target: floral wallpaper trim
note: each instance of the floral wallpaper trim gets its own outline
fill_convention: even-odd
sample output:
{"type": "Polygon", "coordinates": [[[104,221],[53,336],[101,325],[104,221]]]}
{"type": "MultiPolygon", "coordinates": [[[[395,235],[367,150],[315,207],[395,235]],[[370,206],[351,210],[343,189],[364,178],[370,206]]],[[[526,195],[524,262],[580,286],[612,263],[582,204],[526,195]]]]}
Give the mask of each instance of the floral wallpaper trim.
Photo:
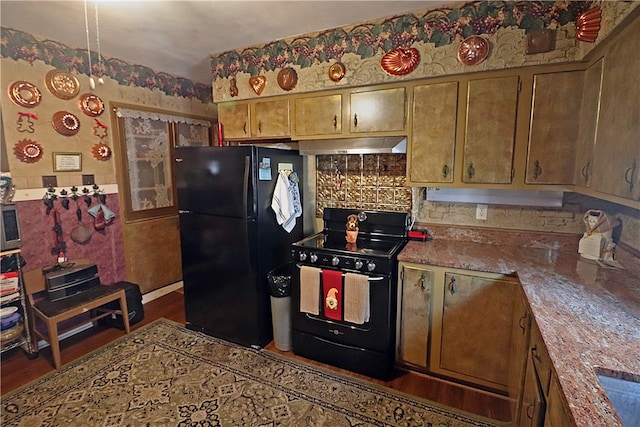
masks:
{"type": "Polygon", "coordinates": [[[212,56],[211,66],[214,80],[232,77],[241,72],[256,76],[264,72],[283,68],[288,65],[297,65],[304,68],[324,62],[339,61],[344,54],[351,53],[358,55],[363,59],[370,58],[381,52],[386,53],[398,47],[409,47],[416,42],[433,44],[437,47],[444,46],[472,35],[493,34],[500,28],[514,27],[524,29],[526,33],[536,30],[564,25],[575,21],[585,11],[591,8],[593,1],[476,1],[467,3],[459,7],[434,9],[418,14],[413,13],[347,27],[338,28],[290,39],[282,39],[265,45],[220,53],[212,56]]]}
{"type": "MultiPolygon", "coordinates": [[[[179,96],[189,98],[195,98],[206,104],[212,103],[212,87],[201,83],[195,83],[188,79],[161,72],[157,72],[146,66],[128,63],[120,59],[103,57],[99,62],[97,52],[91,52],[92,66],[92,75],[97,76],[107,76],[115,80],[121,85],[142,87],[149,89],[158,89],[170,96],[179,96]],[[101,70],[98,63],[102,64],[101,70]]],[[[86,49],[72,48],[52,40],[41,40],[30,34],[9,28],[1,27],[1,57],[17,60],[23,60],[30,64],[38,59],[60,70],[88,75],[88,57],[86,49]]]]}

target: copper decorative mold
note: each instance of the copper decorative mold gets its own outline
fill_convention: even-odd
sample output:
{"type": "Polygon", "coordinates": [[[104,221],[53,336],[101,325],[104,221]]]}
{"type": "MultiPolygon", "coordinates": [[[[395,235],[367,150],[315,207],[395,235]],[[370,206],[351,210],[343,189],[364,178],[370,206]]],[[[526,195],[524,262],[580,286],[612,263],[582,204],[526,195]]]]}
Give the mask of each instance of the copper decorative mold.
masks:
{"type": "Polygon", "coordinates": [[[296,72],[292,67],[288,67],[283,69],[279,72],[277,76],[277,80],[278,84],[283,90],[288,91],[292,90],[297,85],[298,77],[296,72]]]}
{"type": "Polygon", "coordinates": [[[103,113],[105,108],[104,103],[99,97],[90,93],[88,93],[81,96],[78,102],[80,110],[86,115],[91,117],[95,117],[99,116],[103,113]]]}
{"type": "Polygon", "coordinates": [[[381,66],[384,71],[391,75],[399,76],[406,75],[414,71],[420,63],[420,54],[418,50],[414,48],[397,48],[384,55],[381,61],[381,66]]]}
{"type": "Polygon", "coordinates": [[[29,139],[24,139],[15,144],[14,149],[14,153],[17,158],[21,161],[25,163],[34,163],[40,160],[43,154],[42,146],[38,143],[29,139]]]}
{"type": "Polygon", "coordinates": [[[96,136],[101,139],[103,139],[108,136],[108,127],[97,119],[94,119],[96,123],[96,124],[92,129],[92,133],[96,136]]]}
{"type": "Polygon", "coordinates": [[[458,61],[467,66],[477,65],[486,59],[489,53],[489,42],[483,37],[474,35],[469,37],[462,41],[462,42],[458,49],[457,55],[458,61]]]}
{"type": "Polygon", "coordinates": [[[112,152],[111,148],[105,144],[101,143],[96,143],[92,148],[92,152],[93,156],[96,160],[103,161],[109,160],[111,158],[112,152]]]}
{"type": "Polygon", "coordinates": [[[80,87],[79,82],[76,77],[70,73],[55,69],[48,72],[45,78],[45,82],[48,89],[54,96],[64,100],[71,99],[78,95],[80,87]]]}
{"type": "Polygon", "coordinates": [[[52,118],[52,124],[55,130],[59,133],[66,136],[71,136],[76,134],[79,130],[80,126],[80,122],[78,118],[73,114],[69,112],[65,111],[59,111],[54,114],[52,118]]]}
{"type": "Polygon", "coordinates": [[[576,39],[585,42],[593,43],[596,39],[600,28],[602,12],[598,6],[583,13],[576,22],[576,39]]]}
{"type": "Polygon", "coordinates": [[[39,89],[31,83],[26,81],[18,81],[11,83],[8,89],[8,93],[10,98],[16,105],[27,108],[32,108],[38,106],[41,101],[42,95],[39,89]]]}
{"type": "Polygon", "coordinates": [[[261,95],[266,85],[267,80],[266,77],[262,76],[254,76],[249,79],[249,84],[254,91],[257,95],[261,95]]]}
{"type": "Polygon", "coordinates": [[[555,42],[555,31],[548,29],[542,29],[540,30],[532,31],[526,35],[526,41],[527,41],[525,53],[528,54],[534,54],[547,52],[553,50],[555,42]]]}
{"type": "Polygon", "coordinates": [[[343,79],[346,73],[346,69],[344,65],[340,62],[336,62],[330,66],[328,71],[328,75],[331,80],[335,82],[338,82],[343,79]]]}

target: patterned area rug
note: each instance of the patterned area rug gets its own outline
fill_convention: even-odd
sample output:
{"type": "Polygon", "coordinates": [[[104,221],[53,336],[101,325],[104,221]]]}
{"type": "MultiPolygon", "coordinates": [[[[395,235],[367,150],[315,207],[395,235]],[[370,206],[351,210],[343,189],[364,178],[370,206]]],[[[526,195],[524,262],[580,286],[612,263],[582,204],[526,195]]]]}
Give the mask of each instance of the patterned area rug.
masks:
{"type": "Polygon", "coordinates": [[[20,389],[3,396],[0,425],[5,426],[238,426],[261,427],[289,426],[294,427],[391,426],[498,426],[489,420],[452,411],[436,404],[291,360],[263,350],[248,349],[189,330],[171,321],[160,319],[20,389]]]}

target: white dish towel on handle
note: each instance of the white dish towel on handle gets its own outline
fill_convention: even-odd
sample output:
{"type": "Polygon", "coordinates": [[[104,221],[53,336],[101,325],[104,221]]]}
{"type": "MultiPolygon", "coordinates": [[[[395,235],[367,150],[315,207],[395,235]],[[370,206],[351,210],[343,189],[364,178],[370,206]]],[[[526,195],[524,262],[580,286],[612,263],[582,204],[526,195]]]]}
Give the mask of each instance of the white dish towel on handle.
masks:
{"type": "Polygon", "coordinates": [[[296,222],[296,209],[289,179],[285,171],[280,171],[277,180],[272,199],[271,206],[276,215],[277,223],[283,227],[287,232],[291,232],[295,226],[296,222]]]}

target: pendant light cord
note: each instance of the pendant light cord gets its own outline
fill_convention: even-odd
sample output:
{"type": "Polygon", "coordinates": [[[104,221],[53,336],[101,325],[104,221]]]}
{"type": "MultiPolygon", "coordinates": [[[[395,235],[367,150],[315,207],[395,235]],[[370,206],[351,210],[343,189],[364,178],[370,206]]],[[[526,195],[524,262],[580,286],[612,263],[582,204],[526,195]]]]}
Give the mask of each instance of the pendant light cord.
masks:
{"type": "Polygon", "coordinates": [[[101,77],[102,73],[101,57],[100,38],[99,29],[98,8],[98,0],[95,0],[94,5],[95,3],[95,12],[96,34],[96,39],[98,55],[98,68],[100,73],[99,74],[101,77]]]}
{"type": "Polygon", "coordinates": [[[88,21],[87,4],[87,0],[84,0],[84,10],[85,20],[86,34],[87,44],[88,56],[89,72],[89,76],[91,80],[92,74],[92,67],[91,58],[90,43],[89,32],[88,21]]]}

